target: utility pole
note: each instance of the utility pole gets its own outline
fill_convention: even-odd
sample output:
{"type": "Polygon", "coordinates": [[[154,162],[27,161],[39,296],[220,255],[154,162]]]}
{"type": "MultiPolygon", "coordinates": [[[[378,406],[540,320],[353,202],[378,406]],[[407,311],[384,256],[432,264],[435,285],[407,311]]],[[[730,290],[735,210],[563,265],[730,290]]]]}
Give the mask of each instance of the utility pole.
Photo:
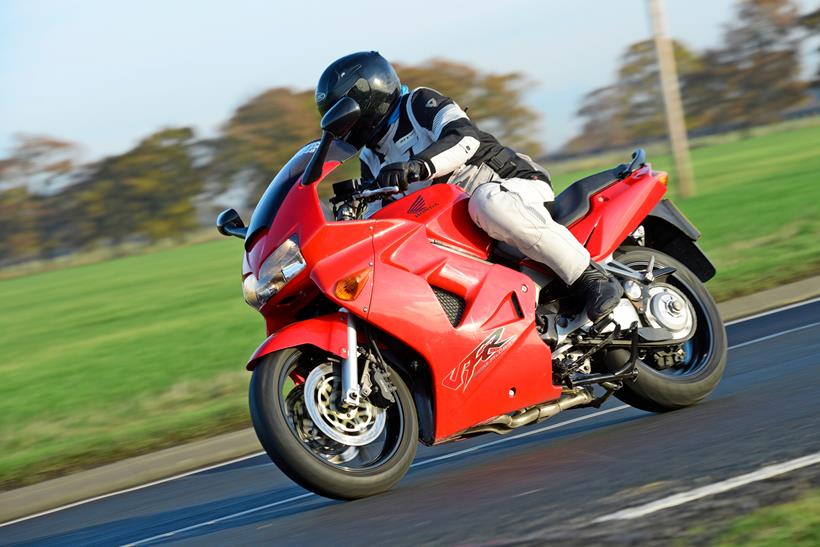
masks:
{"type": "Polygon", "coordinates": [[[660,80],[665,108],[666,120],[681,197],[688,197],[694,194],[694,180],[689,151],[688,141],[679,88],[677,72],[672,41],[667,37],[663,0],[648,0],[650,16],[654,35],[654,41],[660,76],[660,80]]]}

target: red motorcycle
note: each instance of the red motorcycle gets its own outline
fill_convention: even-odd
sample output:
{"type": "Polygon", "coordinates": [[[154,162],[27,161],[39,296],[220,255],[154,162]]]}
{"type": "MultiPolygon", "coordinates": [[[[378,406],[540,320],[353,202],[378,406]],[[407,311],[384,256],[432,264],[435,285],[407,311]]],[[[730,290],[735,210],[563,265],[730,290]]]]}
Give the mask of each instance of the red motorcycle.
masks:
{"type": "Polygon", "coordinates": [[[557,196],[551,211],[623,285],[626,295],[607,318],[593,325],[583,312],[583,301],[544,266],[491,239],[470,220],[467,195],[454,185],[435,184],[402,198],[396,188],[375,188],[359,181],[336,182],[329,207],[321,203],[316,187],[332,170],[357,152],[335,136],[345,135],[360,114],[356,102],[344,97],[322,118],[322,138],[302,148],[273,179],[246,226],[232,208],[218,215],[219,233],[244,238],[243,289],[246,301],[264,315],[268,336],[251,357],[250,410],[255,431],[269,456],[292,480],[321,495],[341,499],[361,498],[388,490],[408,471],[419,440],[429,446],[491,432],[502,434],[541,421],[571,407],[599,407],[611,394],[635,407],[658,413],[697,404],[715,388],[726,366],[726,333],[714,302],[703,284],[716,270],[695,243],[700,234],[670,202],[664,199],[668,174],[652,171],[642,150],[635,151],[631,163],[581,179],[557,196]],[[386,204],[370,215],[368,204],[384,200],[386,204]]]}

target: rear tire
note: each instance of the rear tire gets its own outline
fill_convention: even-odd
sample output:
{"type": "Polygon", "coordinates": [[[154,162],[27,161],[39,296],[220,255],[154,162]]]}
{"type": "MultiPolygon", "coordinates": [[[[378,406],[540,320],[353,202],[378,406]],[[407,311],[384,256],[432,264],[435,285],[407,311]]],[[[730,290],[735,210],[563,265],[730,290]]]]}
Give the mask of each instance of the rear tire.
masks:
{"type": "MultiPolygon", "coordinates": [[[[656,268],[667,266],[677,268],[667,279],[668,283],[678,288],[685,294],[695,310],[697,322],[696,332],[691,341],[692,348],[686,368],[676,370],[674,374],[659,370],[642,361],[637,362],[638,375],[635,380],[625,382],[623,388],[615,392],[615,396],[624,402],[639,409],[651,412],[664,412],[695,405],[707,397],[715,388],[721,379],[726,365],[727,351],[727,339],[725,329],[714,300],[702,282],[683,264],[672,257],[654,249],[642,247],[623,247],[615,255],[615,259],[624,264],[640,270],[649,263],[651,256],[655,257],[656,268]]],[[[618,349],[609,352],[605,359],[607,368],[613,371],[621,368],[628,358],[628,351],[618,349]]]]}
{"type": "Polygon", "coordinates": [[[366,468],[348,468],[343,464],[336,464],[319,457],[293,432],[290,419],[285,413],[282,395],[288,372],[287,368],[304,356],[300,350],[292,348],[269,354],[254,369],[249,391],[250,411],[253,425],[260,442],[269,456],[286,475],[305,488],[325,497],[347,500],[371,496],[388,490],[405,475],[414,458],[418,440],[418,419],[412,395],[398,373],[388,367],[391,381],[396,388],[394,395],[397,401],[384,412],[393,411],[386,427],[393,427],[392,431],[386,429],[386,436],[393,436],[393,444],[382,460],[366,468]]]}

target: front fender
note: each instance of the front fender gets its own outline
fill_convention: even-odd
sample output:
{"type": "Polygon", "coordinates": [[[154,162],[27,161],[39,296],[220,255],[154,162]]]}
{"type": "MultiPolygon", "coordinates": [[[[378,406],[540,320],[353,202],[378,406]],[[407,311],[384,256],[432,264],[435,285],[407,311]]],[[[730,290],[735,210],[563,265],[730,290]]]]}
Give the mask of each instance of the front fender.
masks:
{"type": "Polygon", "coordinates": [[[305,345],[313,346],[343,358],[347,356],[347,346],[346,313],[337,312],[291,324],[270,335],[257,349],[247,362],[246,369],[253,370],[260,358],[272,353],[283,349],[305,345]]]}

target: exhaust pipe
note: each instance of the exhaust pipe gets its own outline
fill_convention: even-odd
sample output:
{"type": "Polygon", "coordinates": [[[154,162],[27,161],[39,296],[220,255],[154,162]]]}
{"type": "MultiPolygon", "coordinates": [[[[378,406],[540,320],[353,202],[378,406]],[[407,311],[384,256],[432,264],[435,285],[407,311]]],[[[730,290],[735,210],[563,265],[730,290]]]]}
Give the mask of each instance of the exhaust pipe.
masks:
{"type": "Polygon", "coordinates": [[[591,389],[582,388],[572,395],[563,395],[560,399],[532,407],[514,414],[498,416],[484,423],[476,426],[464,432],[463,436],[489,432],[500,434],[505,434],[522,426],[542,421],[555,415],[564,410],[577,406],[591,403],[595,398],[591,389]]]}

